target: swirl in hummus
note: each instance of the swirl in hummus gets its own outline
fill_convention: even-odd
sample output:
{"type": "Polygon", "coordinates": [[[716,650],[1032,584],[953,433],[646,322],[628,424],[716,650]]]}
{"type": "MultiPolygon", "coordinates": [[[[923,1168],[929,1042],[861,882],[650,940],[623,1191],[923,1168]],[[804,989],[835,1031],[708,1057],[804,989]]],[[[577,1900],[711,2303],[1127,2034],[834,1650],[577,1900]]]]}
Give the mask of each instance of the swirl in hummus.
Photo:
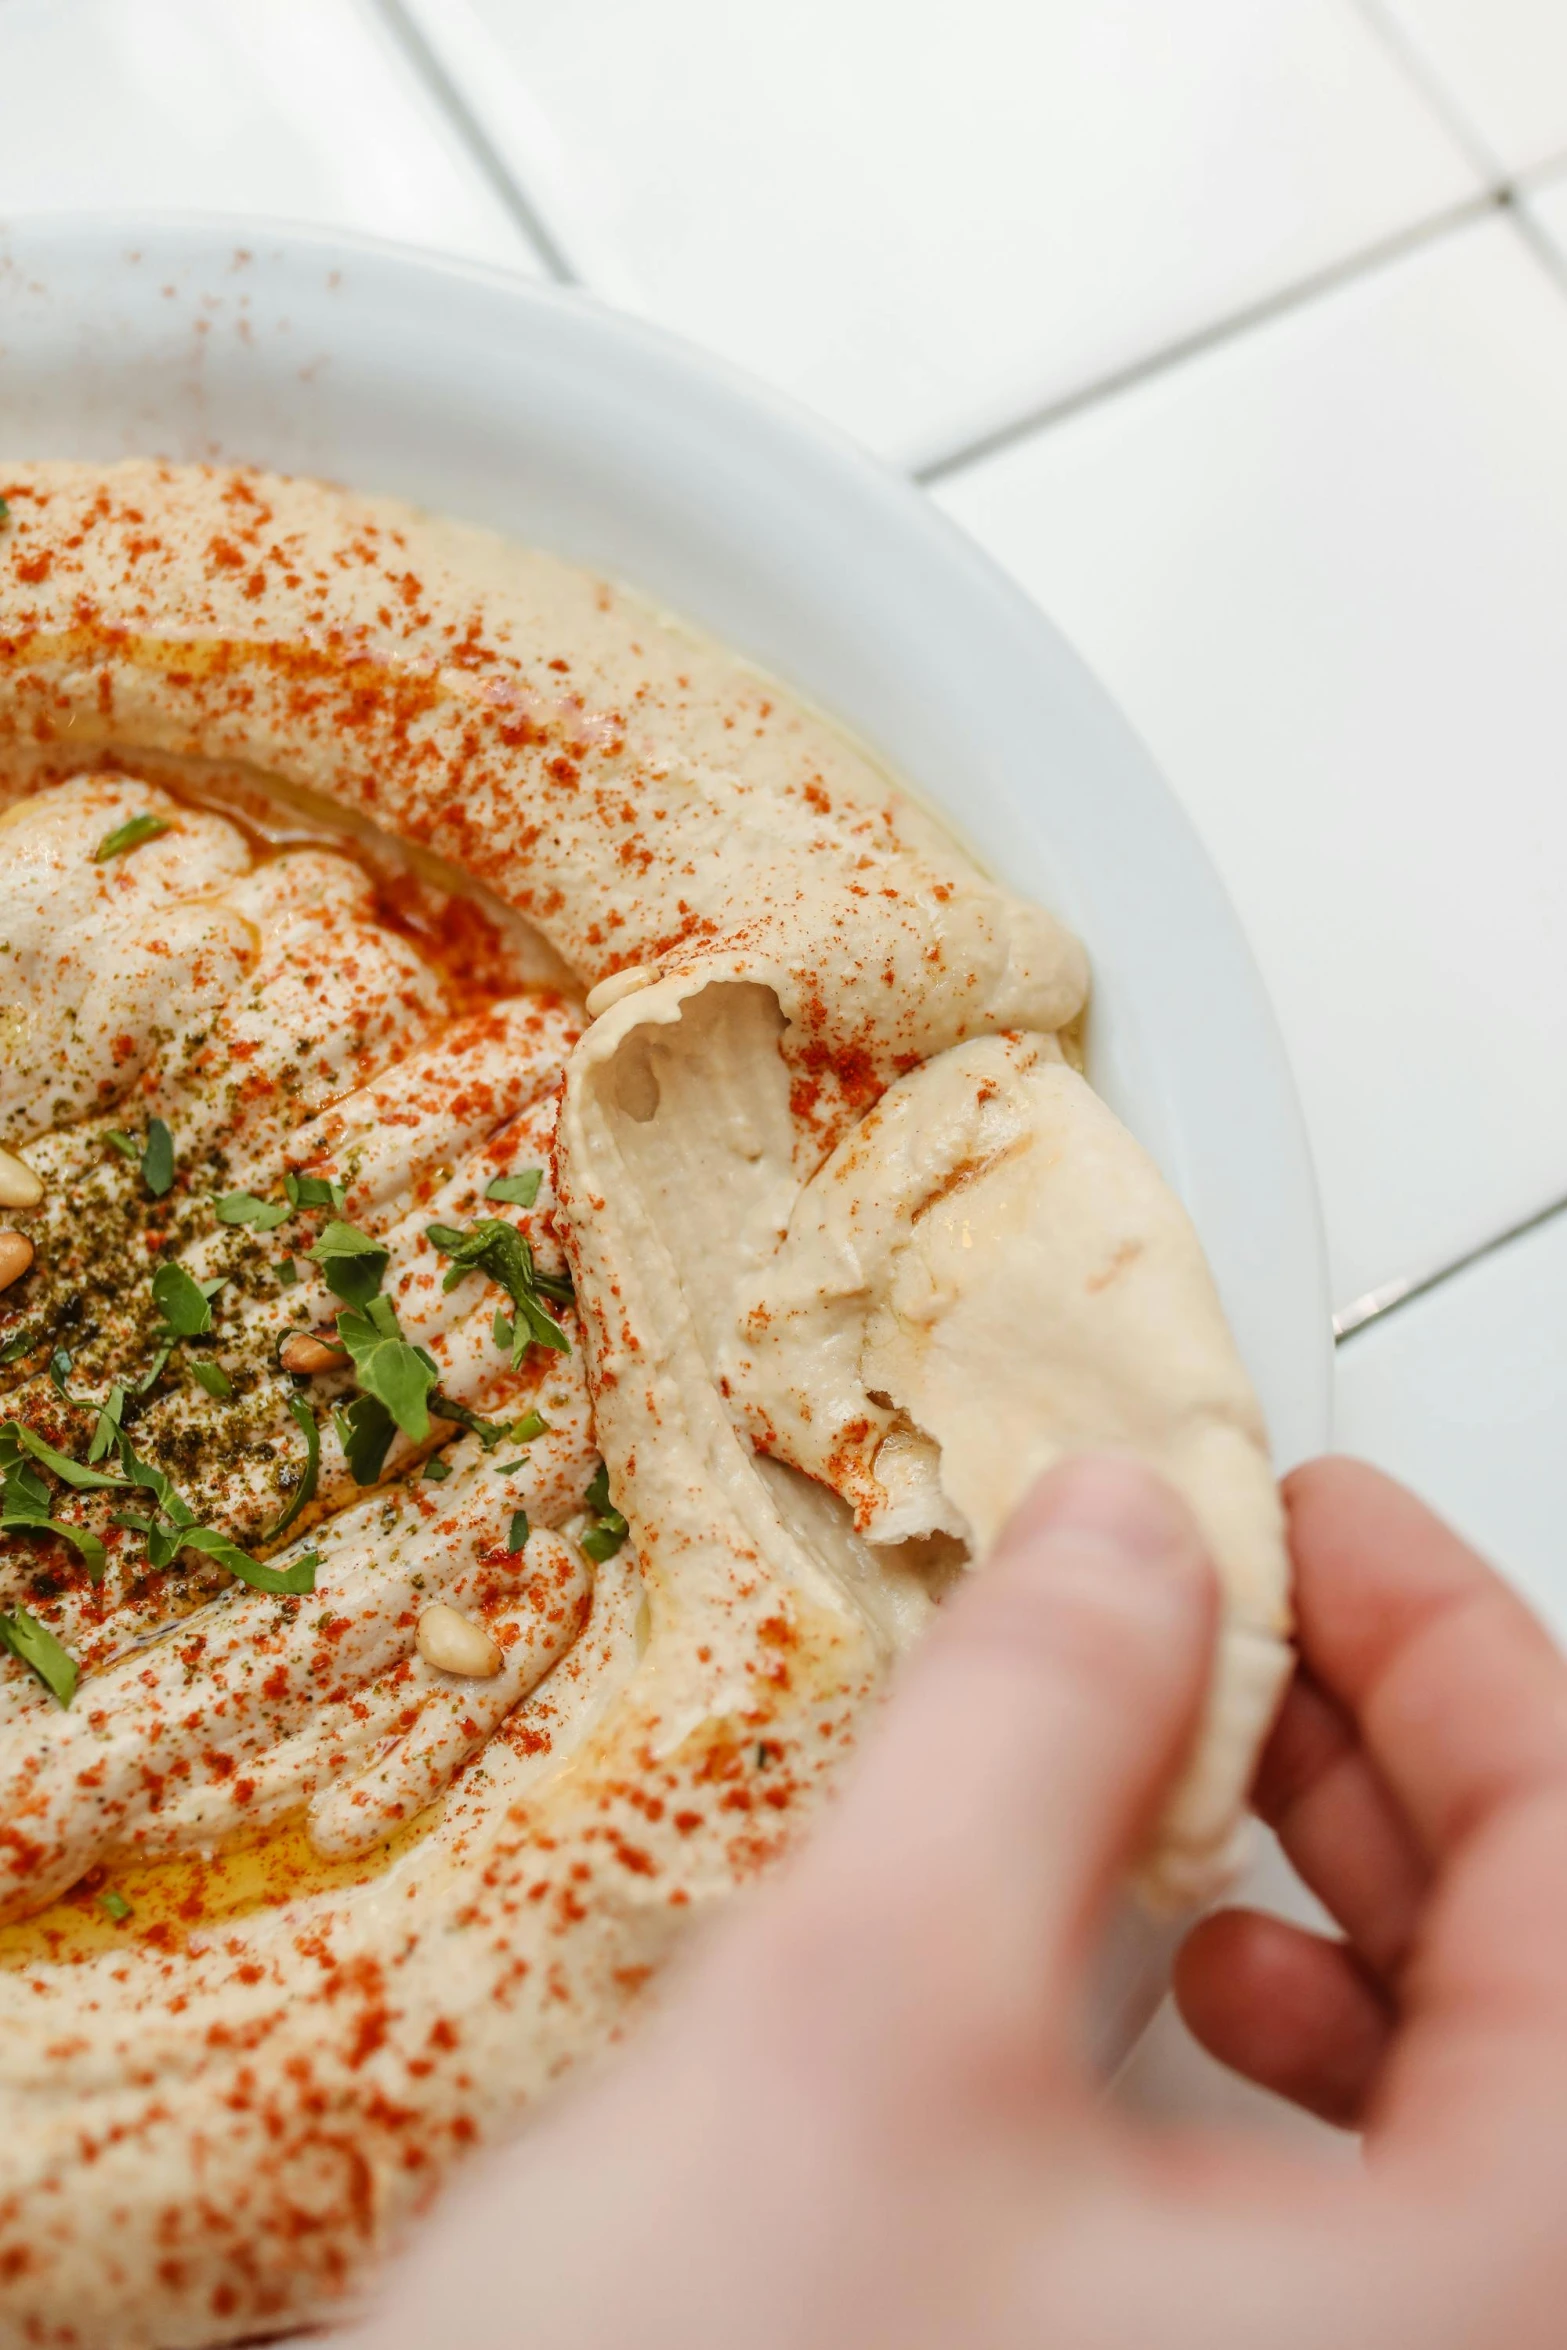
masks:
{"type": "Polygon", "coordinates": [[[615,587],[480,532],[301,480],[141,463],[19,465],[0,477],[0,1360],[3,1395],[0,1662],[0,2064],[12,2119],[0,2157],[0,2292],[12,2338],[84,2344],[205,2345],[321,2318],[463,2149],[508,2127],[572,2059],[606,2041],[689,1923],[770,1862],[810,1819],[898,1657],[1041,1468],[1086,1445],[1134,1449],[1182,1489],[1204,1525],[1227,1592],[1221,1653],[1200,1741],[1141,1871],[1148,1898],[1190,1902],[1219,1882],[1288,1652],[1282,1527],[1259,1415],[1185,1213],[1074,1066],[1085,957],[1054,919],[992,884],[846,740],[767,679],[615,587]]]}

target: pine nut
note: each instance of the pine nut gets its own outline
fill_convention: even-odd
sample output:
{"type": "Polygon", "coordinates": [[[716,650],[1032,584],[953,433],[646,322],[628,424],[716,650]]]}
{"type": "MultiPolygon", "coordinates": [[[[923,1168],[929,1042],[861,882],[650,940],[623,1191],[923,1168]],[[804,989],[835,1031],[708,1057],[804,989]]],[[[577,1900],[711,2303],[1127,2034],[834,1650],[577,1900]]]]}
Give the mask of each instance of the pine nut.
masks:
{"type": "Polygon", "coordinates": [[[311,1376],[342,1368],[349,1360],[348,1351],[336,1343],[309,1333],[293,1332],[283,1340],[278,1350],[278,1363],[287,1372],[298,1375],[311,1376]]]}
{"type": "Polygon", "coordinates": [[[40,1177],[18,1157],[6,1149],[0,1148],[0,1207],[25,1209],[36,1206],[43,1198],[44,1186],[40,1177]]]}
{"type": "Polygon", "coordinates": [[[605,978],[588,991],[584,1007],[590,1020],[596,1019],[624,998],[656,982],[661,974],[658,964],[645,964],[625,968],[605,978]]]}
{"type": "Polygon", "coordinates": [[[10,1230],[0,1230],[0,1292],[5,1291],[28,1271],[34,1260],[34,1248],[32,1242],[23,1234],[10,1230]]]}
{"type": "Polygon", "coordinates": [[[441,1603],[423,1610],[417,1626],[417,1646],[422,1657],[432,1668],[467,1678],[492,1679],[500,1670],[504,1659],[500,1647],[481,1626],[459,1612],[441,1603]]]}

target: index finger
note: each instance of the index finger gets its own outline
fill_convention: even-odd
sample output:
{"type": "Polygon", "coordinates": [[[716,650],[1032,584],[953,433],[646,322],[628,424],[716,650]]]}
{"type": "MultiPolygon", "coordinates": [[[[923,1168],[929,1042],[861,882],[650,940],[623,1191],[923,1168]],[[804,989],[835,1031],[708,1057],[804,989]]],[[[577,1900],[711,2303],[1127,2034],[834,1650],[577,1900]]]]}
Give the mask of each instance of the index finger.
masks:
{"type": "Polygon", "coordinates": [[[1559,2115],[1567,2090],[1567,1663],[1528,1609],[1466,1543],[1402,1488],[1362,1464],[1339,1460],[1314,1463],[1286,1485],[1297,1571],[1301,1645],[1313,1671],[1356,1720],[1365,1745],[1436,1868],[1435,1883],[1399,1987],[1406,2021],[1381,2100],[1384,2121],[1438,2160],[1457,2120],[1509,2112],[1507,2143],[1522,2152],[1526,2112],[1559,2115]]]}

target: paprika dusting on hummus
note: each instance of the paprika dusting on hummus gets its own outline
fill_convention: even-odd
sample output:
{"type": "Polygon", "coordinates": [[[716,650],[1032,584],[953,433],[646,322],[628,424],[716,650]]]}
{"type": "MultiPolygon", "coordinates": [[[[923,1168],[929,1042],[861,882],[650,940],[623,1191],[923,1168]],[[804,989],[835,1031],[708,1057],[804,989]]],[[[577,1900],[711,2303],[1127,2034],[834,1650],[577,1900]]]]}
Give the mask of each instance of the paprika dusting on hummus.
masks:
{"type": "Polygon", "coordinates": [[[1049,915],[996,887],[850,743],[770,681],[618,588],[481,532],[301,480],[136,462],[0,468],[0,2080],[0,2292],[14,2339],[117,2347],[232,2342],[325,2317],[460,2153],[512,2125],[571,2061],[613,2035],[680,1934],[785,1849],[832,1783],[889,1671],[1040,1469],[1084,1446],[1136,1450],[1183,1490],[1206,1530],[1227,1594],[1221,1653],[1201,1737],[1140,1874],[1145,1897],[1179,1905],[1217,1884],[1286,1661],[1285,1551],[1260,1419],[1187,1218],[1064,1047],[1087,994],[1083,951],[1049,915]]]}

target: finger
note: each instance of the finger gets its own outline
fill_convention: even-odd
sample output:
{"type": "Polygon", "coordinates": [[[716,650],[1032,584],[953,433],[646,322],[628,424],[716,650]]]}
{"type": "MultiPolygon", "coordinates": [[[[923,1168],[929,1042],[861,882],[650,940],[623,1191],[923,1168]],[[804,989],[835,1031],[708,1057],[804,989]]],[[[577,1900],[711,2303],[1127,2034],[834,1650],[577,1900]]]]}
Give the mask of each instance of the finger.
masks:
{"type": "Polygon", "coordinates": [[[1430,1870],[1407,1824],[1341,1708],[1302,1671],[1292,1684],[1260,1763],[1253,1799],[1258,1815],[1274,1829],[1293,1866],[1342,1927],[1359,1955],[1385,1980],[1393,1979],[1408,1953],[1429,1882],[1430,1870]]]}
{"type": "Polygon", "coordinates": [[[1549,2135],[1567,2098],[1567,1664],[1526,1609],[1464,1543],[1400,1488],[1355,1464],[1333,1461],[1298,1474],[1289,1486],[1303,1644],[1313,1669],[1358,1721],[1366,1747],[1437,1869],[1426,1917],[1399,1984],[1406,2029],[1388,2064],[1374,2119],[1416,2159],[1467,2129],[1527,2168],[1537,2132],[1549,2135]]]}
{"type": "Polygon", "coordinates": [[[1127,1460],[1083,1460],[1061,1467],[1032,1491],[985,1570],[961,1591],[914,1662],[843,1809],[804,1863],[788,1912],[794,1969],[804,1968],[863,2056],[875,2037],[896,2067],[932,2055],[977,2080],[990,2057],[1016,2074],[1035,2056],[1062,2056],[1094,1923],[1150,1821],[1195,1726],[1212,1654],[1217,1598],[1196,1526],[1181,1502],[1152,1475],[1127,1460]]]}
{"type": "Polygon", "coordinates": [[[1411,1495],[1362,1463],[1338,1460],[1312,1464],[1285,1485],[1296,1564],[1300,1643],[1309,1668],[1359,1725],[1361,1737],[1428,1854],[1437,1860],[1502,1806],[1567,1777],[1567,1672],[1543,1628],[1476,1553],[1411,1495]]]}
{"type": "Polygon", "coordinates": [[[1218,1913],[1195,1927],[1176,1959],[1175,1990],[1179,2010],[1196,2038],[1213,2056],[1247,2078],[1339,2127],[1357,2128],[1388,2050],[1395,2026],[1393,2009],[1369,1973],[1348,1949],[1271,1916],[1234,1909],[1218,1913]]]}

